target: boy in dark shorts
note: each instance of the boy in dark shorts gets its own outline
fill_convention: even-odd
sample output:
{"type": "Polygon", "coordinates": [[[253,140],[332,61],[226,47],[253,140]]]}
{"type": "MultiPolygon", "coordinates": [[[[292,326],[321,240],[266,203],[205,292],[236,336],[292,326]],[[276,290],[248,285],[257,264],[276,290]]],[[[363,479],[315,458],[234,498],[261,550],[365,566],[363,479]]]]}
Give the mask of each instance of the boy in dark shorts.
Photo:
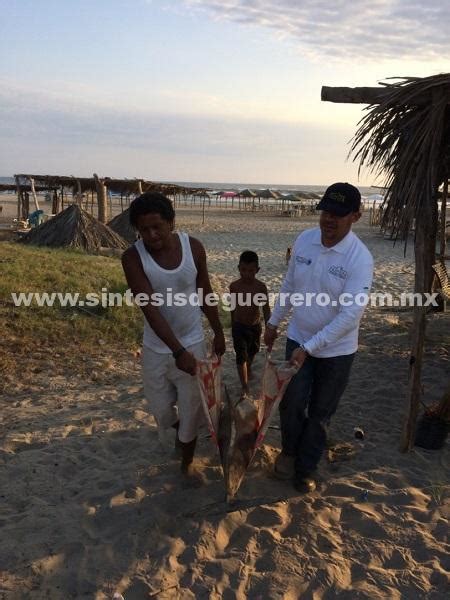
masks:
{"type": "Polygon", "coordinates": [[[267,286],[255,277],[260,268],[257,254],[252,251],[244,251],[240,257],[238,267],[240,278],[232,283],[229,288],[234,308],[231,312],[233,342],[236,355],[236,363],[243,394],[248,393],[248,382],[251,375],[252,362],[260,347],[261,328],[261,307],[265,324],[270,317],[267,286]]]}

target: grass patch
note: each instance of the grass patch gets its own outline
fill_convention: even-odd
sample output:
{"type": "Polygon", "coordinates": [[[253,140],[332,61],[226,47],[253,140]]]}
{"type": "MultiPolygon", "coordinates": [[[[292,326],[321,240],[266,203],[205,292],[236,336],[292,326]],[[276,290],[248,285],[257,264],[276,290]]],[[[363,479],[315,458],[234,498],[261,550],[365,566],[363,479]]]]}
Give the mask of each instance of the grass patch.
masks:
{"type": "Polygon", "coordinates": [[[102,288],[111,292],[123,293],[127,286],[119,259],[87,254],[79,251],[25,246],[19,244],[1,243],[1,256],[2,276],[0,282],[1,313],[7,328],[13,334],[26,339],[31,337],[39,340],[58,339],[63,343],[69,340],[73,341],[96,344],[100,338],[107,343],[135,344],[139,342],[142,328],[142,314],[135,306],[109,307],[93,307],[83,311],[75,307],[64,307],[55,302],[54,306],[37,306],[35,302],[30,306],[15,307],[11,295],[12,293],[29,292],[45,292],[78,293],[81,299],[90,292],[101,294],[102,288]]]}
{"type": "MultiPolygon", "coordinates": [[[[0,369],[11,376],[24,375],[27,363],[36,353],[53,361],[58,372],[58,365],[71,368],[78,367],[84,357],[98,355],[114,357],[117,350],[133,352],[141,345],[143,318],[141,310],[135,306],[107,306],[63,307],[57,302],[52,306],[39,306],[33,301],[32,306],[15,306],[11,294],[38,292],[78,293],[80,299],[93,292],[99,295],[103,292],[123,294],[128,289],[119,258],[92,255],[76,250],[27,246],[14,243],[0,242],[0,318],[3,325],[3,343],[0,352],[0,369]]],[[[219,307],[223,323],[229,326],[229,314],[219,307]]]]}

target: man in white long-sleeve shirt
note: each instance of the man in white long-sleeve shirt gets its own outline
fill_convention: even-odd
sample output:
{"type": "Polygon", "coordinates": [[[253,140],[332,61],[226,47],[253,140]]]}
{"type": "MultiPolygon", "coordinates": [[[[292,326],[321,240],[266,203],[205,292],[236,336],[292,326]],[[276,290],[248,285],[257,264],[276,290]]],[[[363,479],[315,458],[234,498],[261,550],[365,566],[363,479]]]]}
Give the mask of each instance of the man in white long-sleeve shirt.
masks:
{"type": "Polygon", "coordinates": [[[295,487],[301,492],[314,491],[315,483],[311,477],[319,462],[326,445],[326,426],[337,407],[348,381],[351,367],[358,345],[359,323],[368,300],[373,271],[373,259],[368,249],[351,230],[352,224],[359,220],[361,197],[358,189],[347,183],[335,183],[327,189],[317,208],[321,210],[320,227],[304,231],[295,241],[286,276],[282,285],[277,303],[266,326],[265,342],[270,351],[277,336],[279,323],[292,311],[287,331],[286,358],[300,369],[291,381],[280,404],[282,450],[275,463],[275,475],[282,479],[293,479],[295,487]]]}

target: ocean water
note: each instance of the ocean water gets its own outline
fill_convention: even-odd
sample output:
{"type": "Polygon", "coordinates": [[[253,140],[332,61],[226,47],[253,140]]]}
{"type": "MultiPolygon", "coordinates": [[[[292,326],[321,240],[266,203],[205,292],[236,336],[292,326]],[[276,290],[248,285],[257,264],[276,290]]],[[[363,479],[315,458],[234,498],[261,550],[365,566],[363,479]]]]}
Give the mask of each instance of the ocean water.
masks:
{"type": "MultiPolygon", "coordinates": [[[[323,193],[328,184],[319,184],[315,185],[307,184],[267,184],[249,183],[227,182],[198,182],[170,181],[173,183],[182,186],[196,188],[208,188],[215,191],[228,190],[241,190],[248,188],[254,190],[269,189],[284,193],[288,193],[298,191],[305,191],[323,193]]],[[[358,186],[362,196],[367,196],[381,191],[377,188],[362,186],[358,186]]],[[[0,183],[11,184],[16,183],[13,177],[0,177],[0,183]]],[[[169,182],[160,182],[164,184],[169,182]]],[[[151,180],[156,182],[158,180],[151,180]]]]}

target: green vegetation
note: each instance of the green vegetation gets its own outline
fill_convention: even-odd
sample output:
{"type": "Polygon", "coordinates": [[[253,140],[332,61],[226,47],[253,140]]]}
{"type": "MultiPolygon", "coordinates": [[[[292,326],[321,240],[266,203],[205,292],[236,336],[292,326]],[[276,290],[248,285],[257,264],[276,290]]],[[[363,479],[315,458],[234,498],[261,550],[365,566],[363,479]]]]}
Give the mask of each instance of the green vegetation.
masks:
{"type": "MultiPolygon", "coordinates": [[[[0,320],[2,324],[2,346],[0,352],[0,370],[11,375],[25,374],[24,364],[37,353],[43,354],[54,362],[56,371],[63,365],[65,371],[69,368],[79,368],[86,356],[107,355],[112,358],[119,357],[121,350],[131,354],[139,348],[142,336],[143,318],[141,311],[135,306],[107,306],[63,307],[56,301],[54,306],[39,306],[33,301],[31,306],[15,307],[11,294],[23,292],[43,292],[78,293],[81,300],[89,293],[102,294],[102,288],[109,293],[125,293],[127,286],[119,259],[97,255],[89,255],[81,251],[28,246],[14,243],[0,242],[0,320]]],[[[221,311],[224,324],[229,327],[229,315],[221,311]]]]}
{"type": "Polygon", "coordinates": [[[95,255],[88,255],[80,251],[26,246],[18,244],[2,243],[0,247],[2,274],[0,281],[1,315],[2,320],[11,333],[24,339],[54,340],[61,343],[98,344],[99,339],[111,344],[132,345],[138,344],[142,331],[142,317],[140,311],[135,306],[88,307],[84,309],[73,307],[61,307],[57,301],[53,307],[46,306],[38,307],[35,302],[29,307],[15,307],[10,293],[29,292],[43,292],[80,293],[80,299],[90,292],[101,294],[103,287],[109,291],[123,293],[127,287],[119,259],[95,255]]]}

